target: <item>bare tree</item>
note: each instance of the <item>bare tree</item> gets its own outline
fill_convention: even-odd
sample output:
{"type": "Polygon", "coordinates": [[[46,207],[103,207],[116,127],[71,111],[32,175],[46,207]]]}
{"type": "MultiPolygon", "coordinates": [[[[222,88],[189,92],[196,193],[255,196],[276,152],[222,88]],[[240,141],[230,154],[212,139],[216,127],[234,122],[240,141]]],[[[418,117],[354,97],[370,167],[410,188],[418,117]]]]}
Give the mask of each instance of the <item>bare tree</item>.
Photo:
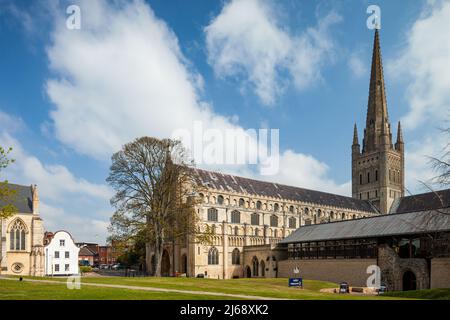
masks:
{"type": "MultiPolygon", "coordinates": [[[[190,167],[193,163],[187,159],[186,153],[180,142],[168,139],[159,139],[148,137],[141,137],[123,146],[122,150],[112,155],[112,163],[107,181],[115,190],[116,194],[111,200],[111,204],[116,207],[116,211],[111,219],[110,231],[113,238],[124,240],[143,237],[145,242],[153,249],[155,260],[155,276],[161,276],[161,263],[164,246],[188,235],[196,235],[196,226],[198,219],[194,209],[196,202],[191,199],[197,188],[190,167]]],[[[147,264],[147,270],[151,266],[147,264]]],[[[204,240],[199,236],[200,241],[204,240]]]]}
{"type": "Polygon", "coordinates": [[[431,166],[436,173],[436,176],[432,179],[432,183],[439,186],[444,187],[450,187],[450,120],[445,122],[447,124],[446,128],[441,128],[440,130],[445,137],[447,137],[447,141],[441,152],[441,154],[436,156],[429,156],[431,166]]]}

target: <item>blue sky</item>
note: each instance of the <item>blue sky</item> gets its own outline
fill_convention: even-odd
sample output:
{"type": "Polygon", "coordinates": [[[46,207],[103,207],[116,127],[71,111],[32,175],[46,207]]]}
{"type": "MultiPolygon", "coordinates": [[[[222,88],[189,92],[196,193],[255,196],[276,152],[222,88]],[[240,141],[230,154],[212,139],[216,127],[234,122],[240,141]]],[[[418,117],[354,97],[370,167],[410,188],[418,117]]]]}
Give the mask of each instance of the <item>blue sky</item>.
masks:
{"type": "MultiPolygon", "coordinates": [[[[47,3],[0,0],[0,145],[13,147],[17,163],[1,175],[13,182],[38,185],[42,203],[41,210],[47,230],[67,229],[80,241],[104,241],[109,217],[113,211],[108,202],[112,192],[105,182],[110,163],[109,156],[123,144],[140,135],[167,136],[177,128],[191,128],[192,122],[200,120],[207,127],[245,129],[271,128],[280,129],[280,171],[263,179],[348,195],[350,191],[350,148],[355,121],[361,138],[366,114],[373,32],[366,27],[367,7],[376,3],[381,9],[381,39],[390,120],[395,134],[397,120],[402,120],[406,145],[406,186],[412,193],[424,191],[417,180],[426,180],[433,176],[424,155],[438,155],[445,142],[437,132],[450,108],[450,46],[446,40],[450,29],[450,3],[443,1],[295,1],[245,0],[223,1],[51,1],[47,3]],[[76,3],[81,9],[81,30],[69,30],[66,26],[66,7],[76,3]]],[[[251,166],[227,167],[216,165],[214,169],[258,178],[258,170],[251,166]]]]}

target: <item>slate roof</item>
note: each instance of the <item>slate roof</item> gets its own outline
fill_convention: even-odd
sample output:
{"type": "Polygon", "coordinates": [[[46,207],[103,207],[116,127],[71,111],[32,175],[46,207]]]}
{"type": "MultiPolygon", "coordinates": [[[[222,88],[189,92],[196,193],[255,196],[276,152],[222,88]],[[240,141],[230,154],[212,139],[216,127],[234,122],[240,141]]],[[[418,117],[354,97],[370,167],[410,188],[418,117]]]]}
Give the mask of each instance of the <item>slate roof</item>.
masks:
{"type": "Polygon", "coordinates": [[[432,192],[409,196],[404,197],[399,199],[397,204],[393,204],[397,207],[393,211],[393,213],[401,213],[417,211],[433,210],[435,209],[450,208],[450,189],[440,191],[432,192]]]}
{"type": "Polygon", "coordinates": [[[83,247],[81,247],[79,252],[79,256],[95,256],[96,254],[96,253],[92,251],[92,250],[85,246],[83,247]]]}
{"type": "Polygon", "coordinates": [[[371,238],[385,236],[416,234],[443,231],[450,231],[450,211],[446,214],[441,211],[431,210],[433,211],[423,211],[375,216],[365,218],[328,223],[305,226],[299,228],[286,238],[280,241],[281,244],[316,241],[352,239],[371,238]]]}
{"type": "Polygon", "coordinates": [[[32,195],[31,186],[26,186],[14,184],[7,184],[10,189],[16,190],[16,193],[9,199],[5,202],[0,200],[0,207],[10,204],[14,205],[18,209],[18,213],[25,214],[33,214],[32,205],[32,195]]]}
{"type": "Polygon", "coordinates": [[[275,183],[250,179],[242,177],[215,172],[194,168],[199,184],[219,191],[225,191],[260,196],[265,196],[289,200],[305,202],[319,205],[323,205],[356,210],[374,213],[378,213],[376,209],[368,202],[363,200],[328,193],[275,183]]]}

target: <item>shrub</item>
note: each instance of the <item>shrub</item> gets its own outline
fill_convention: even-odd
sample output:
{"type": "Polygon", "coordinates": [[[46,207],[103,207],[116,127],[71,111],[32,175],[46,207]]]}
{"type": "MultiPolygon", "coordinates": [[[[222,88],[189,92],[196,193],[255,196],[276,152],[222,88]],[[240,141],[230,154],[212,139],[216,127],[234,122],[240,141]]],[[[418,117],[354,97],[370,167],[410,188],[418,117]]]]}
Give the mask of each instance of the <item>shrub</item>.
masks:
{"type": "Polygon", "coordinates": [[[80,266],[80,273],[85,273],[92,272],[92,267],[88,266],[80,266]]]}

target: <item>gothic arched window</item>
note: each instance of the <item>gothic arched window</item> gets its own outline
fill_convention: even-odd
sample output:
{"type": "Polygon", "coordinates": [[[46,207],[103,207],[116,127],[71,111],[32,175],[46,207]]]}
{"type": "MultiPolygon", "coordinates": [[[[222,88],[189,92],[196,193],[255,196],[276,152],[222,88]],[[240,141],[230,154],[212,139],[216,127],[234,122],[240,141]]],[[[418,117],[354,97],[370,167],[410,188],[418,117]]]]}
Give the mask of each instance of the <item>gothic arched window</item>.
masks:
{"type": "Polygon", "coordinates": [[[10,230],[10,250],[25,250],[26,248],[26,228],[24,224],[21,220],[17,219],[18,220],[15,220],[10,230]]]}
{"type": "Polygon", "coordinates": [[[257,201],[256,204],[256,209],[261,210],[262,206],[262,202],[261,201],[257,201]]]}
{"type": "Polygon", "coordinates": [[[279,211],[279,205],[280,204],[276,203],[274,205],[274,211],[277,212],[279,211]]]}
{"type": "Polygon", "coordinates": [[[219,253],[217,249],[218,248],[213,247],[209,250],[208,255],[208,264],[211,265],[218,265],[219,263],[219,253]]]}
{"type": "Polygon", "coordinates": [[[270,218],[270,226],[273,227],[278,227],[278,217],[276,215],[272,215],[270,218]]]}
{"type": "Polygon", "coordinates": [[[290,206],[289,208],[289,212],[293,213],[294,211],[294,206],[290,206]]]}
{"type": "Polygon", "coordinates": [[[245,202],[243,198],[240,198],[239,201],[239,207],[244,207],[245,202]]]}
{"type": "Polygon", "coordinates": [[[232,264],[235,265],[239,265],[240,263],[240,252],[238,248],[235,248],[232,252],[232,264]]]}
{"type": "Polygon", "coordinates": [[[261,224],[259,222],[259,214],[255,213],[254,213],[252,214],[251,215],[251,224],[253,225],[257,225],[261,224]]]}
{"type": "Polygon", "coordinates": [[[289,220],[289,228],[296,228],[296,218],[294,217],[290,217],[289,220]]]}
{"type": "Polygon", "coordinates": [[[214,208],[209,208],[207,212],[208,214],[208,221],[218,221],[218,210],[214,208]]]}
{"type": "Polygon", "coordinates": [[[235,210],[231,214],[231,223],[240,223],[240,214],[241,216],[240,212],[235,210]]]}
{"type": "Polygon", "coordinates": [[[224,197],[221,195],[219,195],[217,199],[217,203],[220,205],[223,205],[224,201],[224,197]]]}

